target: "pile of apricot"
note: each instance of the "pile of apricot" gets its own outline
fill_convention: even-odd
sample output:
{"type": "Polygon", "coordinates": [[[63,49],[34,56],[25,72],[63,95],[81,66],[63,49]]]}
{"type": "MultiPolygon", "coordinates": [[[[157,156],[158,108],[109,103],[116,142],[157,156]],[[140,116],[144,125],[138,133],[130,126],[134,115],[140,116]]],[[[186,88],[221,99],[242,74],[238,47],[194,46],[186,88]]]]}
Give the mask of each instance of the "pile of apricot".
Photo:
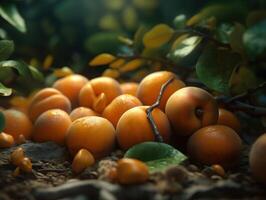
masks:
{"type": "MultiPolygon", "coordinates": [[[[237,118],[232,112],[218,107],[214,97],[208,92],[200,88],[187,86],[173,72],[163,71],[148,74],[140,83],[129,82],[120,84],[117,80],[107,77],[99,77],[89,80],[84,76],[76,74],[67,76],[56,81],[52,87],[39,90],[21,103],[17,103],[12,108],[2,111],[6,121],[4,130],[0,135],[0,147],[8,147],[19,141],[21,137],[38,142],[53,141],[61,145],[66,145],[74,159],[72,166],[74,172],[79,173],[87,167],[95,163],[95,159],[99,159],[113,151],[117,144],[122,150],[126,150],[134,145],[147,141],[154,141],[155,137],[152,126],[147,117],[147,108],[155,103],[163,86],[169,79],[173,79],[164,90],[158,107],[152,110],[151,114],[154,123],[165,143],[170,143],[178,148],[181,143],[186,147],[186,152],[190,159],[198,163],[209,165],[220,165],[226,168],[234,166],[238,161],[241,150],[241,140],[238,134],[240,130],[240,124],[237,118]]],[[[142,182],[147,179],[145,164],[129,160],[118,162],[117,179],[122,183],[131,183],[142,182]],[[133,165],[138,165],[139,169],[142,169],[143,173],[136,173],[133,165]],[[139,178],[133,173],[139,174],[145,178],[139,178]]]]}

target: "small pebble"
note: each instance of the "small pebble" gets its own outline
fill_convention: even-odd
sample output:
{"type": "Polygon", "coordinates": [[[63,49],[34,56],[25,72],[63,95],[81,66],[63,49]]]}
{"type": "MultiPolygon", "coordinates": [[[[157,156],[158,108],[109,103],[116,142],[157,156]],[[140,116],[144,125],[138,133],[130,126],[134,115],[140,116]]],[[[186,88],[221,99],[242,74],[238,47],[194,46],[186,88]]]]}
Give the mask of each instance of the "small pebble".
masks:
{"type": "Polygon", "coordinates": [[[213,175],[212,174],[211,179],[217,181],[222,180],[222,177],[217,175],[213,175]]]}
{"type": "Polygon", "coordinates": [[[196,165],[191,164],[187,166],[187,169],[192,172],[196,172],[200,170],[199,169],[196,165]]]}

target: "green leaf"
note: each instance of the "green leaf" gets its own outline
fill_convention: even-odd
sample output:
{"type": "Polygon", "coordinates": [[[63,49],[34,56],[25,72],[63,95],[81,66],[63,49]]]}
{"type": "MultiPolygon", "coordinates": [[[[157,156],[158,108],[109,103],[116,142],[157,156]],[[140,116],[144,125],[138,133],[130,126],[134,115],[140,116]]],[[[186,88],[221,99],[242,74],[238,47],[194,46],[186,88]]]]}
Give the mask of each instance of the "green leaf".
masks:
{"type": "Polygon", "coordinates": [[[43,75],[39,70],[32,66],[29,66],[29,69],[33,78],[38,81],[43,81],[44,80],[44,76],[43,75]]]}
{"type": "MultiPolygon", "coordinates": [[[[5,126],[5,118],[2,112],[0,112],[0,135],[3,130],[5,126]]],[[[0,84],[1,84],[1,83],[0,82],[0,84]]]]}
{"type": "Polygon", "coordinates": [[[3,18],[20,31],[24,33],[26,32],[26,26],[24,20],[19,13],[15,5],[11,4],[4,4],[0,5],[0,14],[3,18]]]}
{"type": "Polygon", "coordinates": [[[134,158],[142,161],[146,163],[149,168],[150,173],[151,172],[163,170],[169,166],[172,165],[177,165],[181,163],[188,158],[183,154],[168,144],[155,142],[143,142],[145,143],[138,144],[132,147],[125,153],[124,157],[130,158],[134,158]]]}
{"type": "Polygon", "coordinates": [[[123,35],[124,34],[113,32],[100,32],[96,34],[95,34],[88,38],[85,42],[85,47],[87,51],[92,53],[95,54],[99,54],[103,52],[110,53],[117,53],[119,48],[121,45],[121,43],[118,38],[119,35],[123,35]]]}
{"type": "Polygon", "coordinates": [[[229,84],[231,93],[234,95],[240,94],[245,92],[249,89],[251,88],[255,88],[257,85],[258,81],[254,72],[250,69],[245,66],[237,66],[234,70],[230,79],[229,84]]]}
{"type": "Polygon", "coordinates": [[[250,57],[254,59],[258,57],[262,57],[266,55],[266,42],[265,37],[266,39],[266,20],[265,20],[258,23],[251,27],[245,32],[243,37],[244,45],[246,49],[247,53],[250,57]]]}
{"type": "Polygon", "coordinates": [[[187,18],[186,19],[186,15],[182,14],[179,15],[174,18],[173,24],[176,29],[180,29],[185,27],[187,18]]]}
{"type": "Polygon", "coordinates": [[[10,96],[12,93],[12,89],[10,88],[5,87],[1,82],[0,85],[0,95],[3,96],[10,96]]]}
{"type": "Polygon", "coordinates": [[[24,76],[22,77],[27,77],[31,78],[31,72],[28,66],[28,65],[23,62],[12,60],[7,60],[5,61],[1,61],[0,64],[0,71],[2,67],[3,68],[11,68],[17,71],[19,75],[24,76]]]}
{"type": "Polygon", "coordinates": [[[13,53],[14,49],[14,42],[10,40],[1,40],[0,43],[0,61],[8,59],[11,54],[13,53]]]}
{"type": "Polygon", "coordinates": [[[196,65],[196,72],[199,79],[210,88],[214,90],[225,94],[229,94],[229,81],[232,73],[235,67],[236,67],[240,60],[240,58],[238,54],[233,53],[226,49],[220,49],[214,45],[210,43],[205,48],[196,65]]]}
{"type": "Polygon", "coordinates": [[[192,53],[195,48],[199,45],[202,40],[202,37],[197,36],[193,36],[191,37],[183,39],[185,40],[179,41],[181,42],[177,44],[176,43],[174,48],[170,54],[171,54],[171,59],[172,59],[176,62],[181,59],[187,56],[192,53]]]}
{"type": "Polygon", "coordinates": [[[244,57],[245,55],[245,50],[243,42],[243,35],[245,31],[245,27],[241,24],[239,23],[235,23],[234,29],[230,35],[229,40],[231,47],[234,52],[238,53],[244,57]]]}

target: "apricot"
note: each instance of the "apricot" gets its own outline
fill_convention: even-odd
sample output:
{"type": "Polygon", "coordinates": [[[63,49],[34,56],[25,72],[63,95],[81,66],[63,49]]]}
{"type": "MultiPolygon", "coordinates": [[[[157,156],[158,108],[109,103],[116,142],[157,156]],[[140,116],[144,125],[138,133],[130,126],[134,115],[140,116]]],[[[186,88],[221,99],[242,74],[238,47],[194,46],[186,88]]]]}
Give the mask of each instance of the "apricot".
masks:
{"type": "Polygon", "coordinates": [[[70,112],[71,108],[71,104],[68,98],[65,96],[59,91],[53,88],[44,88],[35,94],[34,97],[33,97],[29,107],[29,116],[32,122],[33,121],[34,122],[37,118],[39,115],[48,110],[53,109],[60,109],[65,111],[68,113],[70,112]]]}
{"type": "Polygon", "coordinates": [[[137,96],[137,91],[139,84],[134,82],[125,82],[127,83],[123,83],[119,86],[121,86],[122,92],[124,94],[129,94],[135,96],[137,96]]]}
{"type": "Polygon", "coordinates": [[[91,83],[89,82],[85,84],[81,89],[79,93],[79,105],[85,107],[92,108],[93,106],[93,104],[95,100],[96,96],[92,87],[91,83]]]}
{"type": "Polygon", "coordinates": [[[73,121],[80,118],[87,116],[97,116],[98,114],[96,112],[89,108],[83,107],[79,107],[75,109],[69,114],[71,115],[69,115],[71,120],[73,121]]]}
{"type": "Polygon", "coordinates": [[[23,136],[27,139],[31,137],[32,129],[32,124],[30,120],[27,116],[27,115],[20,111],[13,109],[8,109],[4,111],[2,111],[2,112],[5,118],[5,126],[3,131],[8,134],[12,135],[15,141],[17,140],[20,134],[25,135],[23,136]]]}
{"type": "Polygon", "coordinates": [[[265,171],[266,167],[266,161],[265,157],[266,147],[266,135],[265,133],[259,137],[254,143],[251,148],[251,150],[249,156],[249,163],[251,171],[255,179],[259,182],[266,184],[266,175],[265,171]]]}
{"type": "Polygon", "coordinates": [[[13,165],[18,166],[22,161],[24,157],[25,157],[23,148],[20,147],[18,148],[11,153],[10,160],[13,165]]]}
{"type": "Polygon", "coordinates": [[[74,173],[80,173],[86,169],[88,167],[94,164],[95,162],[95,160],[93,156],[89,151],[85,149],[82,149],[78,151],[78,152],[75,156],[72,163],[72,169],[74,173]]]}
{"type": "Polygon", "coordinates": [[[1,132],[0,135],[0,148],[8,148],[14,145],[15,141],[14,143],[14,139],[12,135],[7,134],[3,132],[1,132]]]}
{"type": "Polygon", "coordinates": [[[241,126],[239,121],[237,117],[231,112],[225,109],[221,108],[219,108],[219,114],[217,124],[222,125],[228,126],[229,127],[233,129],[238,133],[240,132],[240,130],[241,126]]]}
{"type": "Polygon", "coordinates": [[[186,87],[177,91],[173,94],[171,96],[168,100],[166,106],[165,112],[171,123],[173,127],[176,134],[185,136],[189,136],[194,132],[201,128],[209,125],[216,124],[218,119],[218,107],[216,102],[212,95],[206,91],[200,88],[194,87],[186,87]]]}
{"type": "Polygon", "coordinates": [[[93,108],[96,112],[101,113],[102,113],[107,105],[107,97],[105,93],[101,93],[100,95],[96,97],[95,101],[93,103],[93,108]]]}
{"type": "Polygon", "coordinates": [[[106,95],[107,99],[107,105],[116,97],[122,94],[122,91],[120,85],[115,79],[108,77],[97,77],[99,78],[95,78],[90,81],[91,85],[96,96],[101,95],[99,94],[103,93],[106,95]]]}
{"type": "MultiPolygon", "coordinates": [[[[146,110],[149,106],[139,106],[130,109],[123,114],[119,120],[117,124],[116,131],[117,139],[119,146],[123,149],[127,149],[133,146],[133,145],[141,143],[147,141],[154,141],[154,134],[151,126],[147,118],[146,110]]],[[[164,142],[168,142],[171,131],[170,124],[166,115],[159,109],[155,108],[152,112],[152,116],[162,137],[163,137],[164,142]]]]}
{"type": "Polygon", "coordinates": [[[53,88],[55,88],[64,94],[71,102],[73,106],[74,107],[78,105],[79,97],[79,93],[81,89],[88,81],[89,80],[85,77],[81,75],[77,74],[73,74],[68,76],[67,76],[58,80],[53,84],[53,88]]]}
{"type": "Polygon", "coordinates": [[[132,108],[137,106],[141,106],[143,104],[134,96],[126,94],[125,94],[117,97],[104,109],[102,116],[107,119],[112,123],[115,128],[118,122],[123,113],[132,108]]]}
{"type": "Polygon", "coordinates": [[[119,183],[124,184],[133,184],[142,183],[147,181],[149,177],[149,173],[147,165],[141,161],[135,159],[127,158],[123,158],[118,161],[117,168],[117,179],[119,183]]]}
{"type": "Polygon", "coordinates": [[[188,155],[190,155],[191,159],[204,164],[210,165],[214,164],[218,164],[226,168],[233,166],[239,160],[240,154],[242,148],[241,139],[235,131],[229,127],[222,125],[212,125],[200,129],[193,134],[188,140],[187,149],[188,155]]]}
{"type": "Polygon", "coordinates": [[[175,77],[175,79],[169,84],[164,92],[160,103],[159,108],[164,111],[165,110],[165,106],[168,99],[173,93],[181,88],[185,87],[185,84],[180,80],[177,77],[174,73],[166,71],[158,71],[160,72],[155,72],[150,74],[143,79],[140,83],[137,92],[137,96],[144,105],[151,105],[156,102],[158,96],[160,92],[162,85],[167,82],[167,81],[173,77],[175,77]]]}
{"type": "Polygon", "coordinates": [[[69,116],[65,111],[58,109],[53,109],[46,111],[39,116],[35,122],[34,127],[33,136],[33,140],[37,142],[40,142],[53,141],[59,144],[64,144],[65,137],[66,133],[72,122],[69,116]]]}
{"type": "Polygon", "coordinates": [[[66,143],[69,150],[72,155],[74,155],[81,149],[86,149],[93,154],[94,158],[99,158],[106,155],[111,152],[114,146],[115,142],[115,130],[112,124],[106,119],[101,117],[95,116],[91,116],[80,118],[74,121],[69,128],[66,137],[66,143]]]}
{"type": "Polygon", "coordinates": [[[19,165],[19,169],[24,172],[29,173],[33,172],[32,171],[32,164],[31,160],[27,157],[24,157],[20,163],[19,165]]]}

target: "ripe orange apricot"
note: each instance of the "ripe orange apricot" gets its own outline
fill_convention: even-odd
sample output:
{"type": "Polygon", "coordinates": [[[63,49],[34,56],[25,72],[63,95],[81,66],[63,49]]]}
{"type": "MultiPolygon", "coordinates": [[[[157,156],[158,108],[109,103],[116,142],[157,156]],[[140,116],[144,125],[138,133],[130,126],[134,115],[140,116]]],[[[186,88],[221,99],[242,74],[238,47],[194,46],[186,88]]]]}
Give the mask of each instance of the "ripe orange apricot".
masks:
{"type": "Polygon", "coordinates": [[[95,158],[99,158],[106,155],[111,152],[114,146],[115,142],[115,130],[112,124],[106,119],[101,117],[95,116],[86,117],[80,118],[74,121],[69,128],[66,138],[66,143],[69,150],[72,155],[74,155],[82,148],[86,149],[92,153],[95,158]]]}
{"type": "Polygon", "coordinates": [[[32,124],[28,117],[23,112],[13,109],[8,109],[2,112],[4,114],[5,120],[5,127],[3,131],[8,134],[12,135],[15,141],[17,140],[20,134],[25,135],[23,136],[27,139],[30,138],[32,131],[32,124]]]}
{"type": "Polygon", "coordinates": [[[33,136],[33,140],[37,142],[40,142],[53,141],[59,144],[64,144],[66,134],[68,129],[72,122],[69,116],[65,111],[58,109],[53,109],[46,111],[39,116],[35,122],[34,127],[33,136]]]}
{"type": "Polygon", "coordinates": [[[11,153],[10,160],[13,165],[18,166],[22,161],[24,157],[25,157],[23,148],[20,147],[18,148],[11,153]]]}
{"type": "MultiPolygon", "coordinates": [[[[146,110],[149,106],[139,106],[130,109],[123,114],[119,120],[117,124],[116,131],[117,138],[119,145],[122,149],[127,149],[131,147],[136,144],[147,141],[154,141],[154,134],[152,130],[151,126],[147,118],[146,110]]],[[[159,109],[155,108],[152,112],[152,116],[162,137],[165,142],[168,142],[171,131],[170,124],[166,115],[159,109]]]]}
{"type": "Polygon", "coordinates": [[[238,133],[239,133],[241,126],[239,121],[237,117],[231,112],[225,109],[221,108],[219,108],[219,114],[217,124],[222,125],[228,126],[233,129],[238,133]]]}
{"type": "Polygon", "coordinates": [[[71,104],[68,98],[65,96],[59,91],[53,88],[44,88],[35,94],[31,101],[29,108],[29,115],[30,119],[34,122],[39,115],[46,111],[50,109],[59,109],[63,110],[67,112],[70,112],[71,108],[71,104]]]}
{"type": "Polygon", "coordinates": [[[122,94],[122,91],[120,85],[115,79],[108,77],[97,77],[99,78],[95,78],[90,81],[91,85],[96,96],[101,95],[99,94],[103,93],[106,95],[107,99],[107,105],[116,97],[122,94]]]}
{"type": "Polygon", "coordinates": [[[124,94],[129,94],[135,96],[137,96],[137,91],[139,84],[134,82],[125,82],[127,83],[123,83],[119,86],[121,86],[122,92],[124,94]]]}
{"type": "Polygon", "coordinates": [[[79,93],[81,89],[88,81],[89,80],[85,77],[81,75],[77,74],[74,74],[67,76],[56,81],[52,86],[61,92],[67,97],[68,97],[74,107],[78,105],[79,95],[79,93]]]}
{"type": "Polygon", "coordinates": [[[13,136],[5,133],[3,132],[1,132],[0,135],[0,148],[8,148],[14,145],[15,143],[13,136]]]}
{"type": "Polygon", "coordinates": [[[91,108],[93,107],[93,103],[95,100],[96,96],[92,87],[91,83],[89,82],[85,84],[81,89],[79,93],[79,105],[85,107],[91,108]]]}
{"type": "Polygon", "coordinates": [[[249,163],[251,171],[256,180],[262,183],[266,184],[266,175],[265,171],[266,167],[266,161],[265,157],[266,147],[266,134],[263,134],[258,138],[252,146],[251,149],[249,156],[249,163]]]}
{"type": "Polygon", "coordinates": [[[194,87],[186,87],[177,91],[173,94],[171,96],[168,100],[166,106],[165,112],[171,123],[175,131],[175,134],[186,136],[188,136],[202,127],[214,124],[216,124],[218,119],[218,107],[216,102],[212,95],[206,91],[200,88],[194,87]]]}
{"type": "Polygon", "coordinates": [[[80,118],[87,116],[98,116],[98,114],[96,112],[89,108],[83,107],[78,107],[72,111],[69,116],[71,117],[69,118],[73,121],[80,118]]]}
{"type": "Polygon", "coordinates": [[[78,151],[78,152],[75,156],[72,163],[72,169],[74,173],[80,173],[86,169],[88,167],[94,164],[95,162],[95,160],[93,156],[89,151],[85,149],[82,149],[78,151]]]}
{"type": "Polygon", "coordinates": [[[142,104],[136,97],[131,95],[125,94],[124,94],[115,98],[104,110],[102,116],[107,119],[116,127],[116,126],[118,122],[123,113],[132,108],[137,106],[141,106],[142,104]]]}
{"type": "Polygon", "coordinates": [[[239,159],[242,146],[240,137],[238,135],[234,130],[229,127],[222,125],[212,125],[200,129],[193,134],[189,139],[187,146],[187,150],[189,155],[190,155],[191,159],[204,164],[210,165],[215,164],[219,164],[225,167],[230,167],[234,165],[239,159]]]}
{"type": "Polygon", "coordinates": [[[151,105],[156,102],[158,96],[162,86],[166,82],[173,77],[175,77],[174,81],[173,81],[169,84],[164,92],[160,103],[159,108],[164,111],[165,110],[165,106],[168,99],[173,93],[181,88],[185,87],[185,84],[180,80],[177,77],[174,73],[166,71],[158,71],[160,72],[155,72],[150,74],[143,79],[140,83],[137,92],[137,96],[141,101],[144,105],[151,105]]]}
{"type": "Polygon", "coordinates": [[[133,184],[142,183],[147,181],[149,177],[149,173],[147,165],[141,161],[140,161],[136,159],[127,158],[123,158],[118,161],[117,168],[117,178],[119,183],[124,184],[133,184]]]}

